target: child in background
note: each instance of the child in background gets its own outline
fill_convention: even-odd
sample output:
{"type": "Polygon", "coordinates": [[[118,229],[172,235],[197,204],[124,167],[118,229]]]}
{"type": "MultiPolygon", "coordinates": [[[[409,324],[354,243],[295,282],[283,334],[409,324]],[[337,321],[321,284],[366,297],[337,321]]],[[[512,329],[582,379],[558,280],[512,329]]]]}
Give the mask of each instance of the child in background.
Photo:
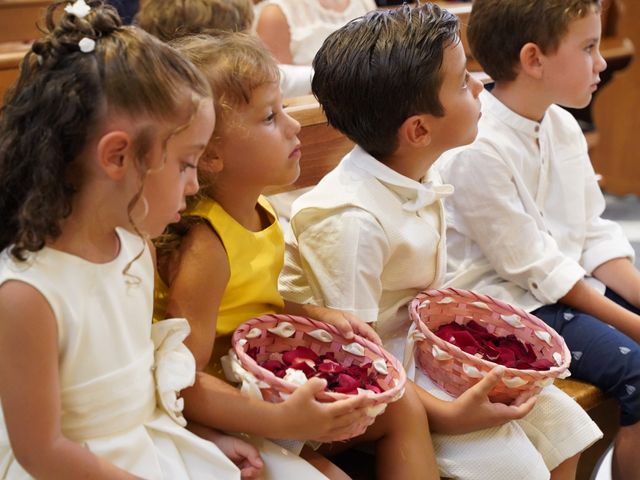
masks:
{"type": "Polygon", "coordinates": [[[256,7],[255,31],[281,64],[306,65],[311,65],[314,56],[328,35],[349,21],[377,8],[374,0],[265,0],[256,7]]]}
{"type": "Polygon", "coordinates": [[[637,446],[640,442],[640,274],[633,266],[634,251],[618,225],[600,217],[606,205],[589,159],[587,145],[576,120],[558,105],[580,109],[589,104],[606,64],[599,52],[601,29],[599,0],[562,1],[558,0],[474,0],[469,25],[469,41],[475,57],[496,82],[492,92],[482,92],[483,113],[476,142],[439,162],[443,178],[454,185],[457,193],[447,205],[449,264],[448,284],[494,296],[531,312],[559,332],[572,352],[571,375],[591,383],[618,400],[621,407],[621,427],[615,441],[613,472],[616,479],[637,479],[640,466],[637,446]]]}
{"type": "Polygon", "coordinates": [[[413,366],[413,351],[407,303],[421,290],[441,286],[446,262],[442,198],[452,193],[452,187],[442,184],[430,167],[444,151],[470,142],[475,138],[480,109],[478,96],[483,86],[465,70],[466,61],[455,16],[430,3],[414,8],[404,6],[398,9],[371,13],[346,25],[328,38],[314,60],[315,77],[311,86],[330,123],[358,144],[317,186],[294,202],[281,287],[285,299],[347,310],[374,324],[387,349],[405,361],[409,378],[415,379],[418,391],[429,416],[436,455],[442,476],[464,479],[574,479],[579,453],[602,435],[578,404],[554,386],[545,388],[536,399],[521,400],[510,406],[489,402],[487,394],[500,378],[501,368],[497,368],[455,400],[450,397],[413,366]]]}
{"type": "MultiPolygon", "coordinates": [[[[136,18],[136,22],[140,27],[164,41],[169,41],[183,36],[204,33],[215,35],[225,32],[243,32],[248,33],[254,19],[254,7],[251,0],[183,0],[179,3],[172,0],[146,0],[136,18]]],[[[280,86],[285,98],[295,97],[310,94],[310,86],[312,71],[309,65],[278,65],[281,72],[280,79],[280,86]]]]}
{"type": "MultiPolygon", "coordinates": [[[[114,8],[80,0],[59,12],[60,1],[48,7],[46,22],[48,32],[33,44],[22,63],[19,79],[8,95],[0,114],[0,254],[0,478],[174,478],[240,479],[240,470],[214,444],[186,431],[176,390],[194,381],[194,359],[180,341],[189,333],[185,319],[174,319],[151,326],[154,263],[145,236],[159,234],[184,206],[185,196],[198,190],[195,168],[212,132],[215,116],[209,87],[202,75],[175,51],[139,29],[123,26],[114,8]]],[[[212,431],[210,437],[243,468],[247,478],[261,475],[261,462],[254,446],[212,431]]]]}
{"type": "MultiPolygon", "coordinates": [[[[186,341],[196,357],[199,371],[229,351],[231,334],[240,323],[259,314],[282,312],[305,315],[334,324],[347,336],[358,333],[380,342],[374,332],[350,315],[314,306],[284,302],[277,289],[277,279],[283,264],[284,240],[273,209],[260,193],[266,186],[290,184],[298,177],[301,151],[297,134],[301,126],[283,111],[276,63],[259,40],[250,36],[236,34],[219,38],[186,38],[176,43],[177,49],[203,70],[217,93],[216,111],[219,121],[199,171],[202,186],[201,193],[190,206],[182,223],[174,230],[179,249],[163,249],[159,259],[159,272],[169,290],[158,291],[159,314],[182,315],[189,319],[193,333],[186,341]]],[[[185,391],[186,414],[190,420],[207,425],[223,423],[225,429],[273,438],[330,442],[348,431],[365,416],[361,398],[355,397],[333,403],[319,403],[313,396],[327,385],[324,380],[313,378],[282,403],[276,404],[244,396],[235,388],[213,376],[201,373],[194,388],[185,391]]],[[[359,441],[377,441],[377,471],[382,478],[435,478],[437,473],[430,442],[426,417],[415,392],[408,388],[403,397],[390,405],[368,430],[355,440],[324,446],[320,452],[333,454],[359,441]]],[[[344,478],[344,474],[306,446],[302,453],[334,478],[344,478]]]]}

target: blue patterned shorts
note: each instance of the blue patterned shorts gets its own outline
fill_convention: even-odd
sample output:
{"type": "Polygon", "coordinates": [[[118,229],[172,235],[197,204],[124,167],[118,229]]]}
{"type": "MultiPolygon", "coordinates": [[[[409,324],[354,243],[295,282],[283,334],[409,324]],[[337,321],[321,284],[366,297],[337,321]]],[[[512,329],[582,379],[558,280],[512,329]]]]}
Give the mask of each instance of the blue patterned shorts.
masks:
{"type": "MultiPolygon", "coordinates": [[[[531,312],[557,331],[564,338],[572,356],[570,370],[573,377],[594,384],[606,393],[618,400],[621,412],[621,426],[628,426],[640,421],[640,346],[632,339],[613,327],[585,313],[562,304],[555,304],[542,307],[531,312]]],[[[640,314],[640,310],[631,305],[608,288],[604,295],[630,311],[640,314]]]]}

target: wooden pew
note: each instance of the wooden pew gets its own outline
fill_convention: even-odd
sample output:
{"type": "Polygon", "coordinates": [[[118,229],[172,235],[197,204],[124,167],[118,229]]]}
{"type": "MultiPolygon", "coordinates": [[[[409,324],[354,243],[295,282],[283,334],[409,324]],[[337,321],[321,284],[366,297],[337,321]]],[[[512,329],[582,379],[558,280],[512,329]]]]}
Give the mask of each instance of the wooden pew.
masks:
{"type": "Polygon", "coordinates": [[[29,45],[19,44],[12,44],[15,45],[13,49],[8,49],[5,53],[0,49],[0,106],[2,106],[4,97],[10,86],[17,80],[19,72],[19,66],[29,45]]]}
{"type": "Polygon", "coordinates": [[[42,34],[38,29],[36,24],[42,17],[47,6],[51,4],[51,0],[0,0],[0,43],[13,42],[21,42],[30,41],[38,37],[42,34]]]}
{"type": "MultiPolygon", "coordinates": [[[[300,163],[300,175],[296,182],[289,186],[271,189],[267,194],[274,194],[294,191],[298,189],[313,186],[327,173],[337,165],[343,156],[353,148],[353,142],[329,125],[319,105],[311,96],[292,99],[285,110],[300,123],[302,128],[298,136],[302,144],[302,157],[300,163]]],[[[597,460],[609,444],[617,431],[617,406],[614,400],[605,396],[601,390],[590,384],[571,378],[556,380],[555,384],[578,402],[598,424],[605,434],[604,438],[588,449],[581,457],[577,479],[588,479],[597,460]]],[[[349,464],[355,461],[348,454],[346,460],[349,464]]],[[[366,474],[358,478],[367,478],[366,474]]],[[[288,219],[288,211],[284,214],[288,219]]]]}

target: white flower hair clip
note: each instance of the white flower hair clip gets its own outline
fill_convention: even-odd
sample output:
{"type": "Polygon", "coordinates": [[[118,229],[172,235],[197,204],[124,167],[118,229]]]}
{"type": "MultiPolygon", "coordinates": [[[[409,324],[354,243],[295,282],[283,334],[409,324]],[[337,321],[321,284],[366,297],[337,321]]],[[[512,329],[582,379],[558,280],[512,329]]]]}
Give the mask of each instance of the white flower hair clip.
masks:
{"type": "Polygon", "coordinates": [[[83,37],[79,42],[78,45],[81,52],[86,53],[94,52],[96,43],[95,40],[91,39],[87,37],[83,37]]]}
{"type": "Polygon", "coordinates": [[[91,7],[85,3],[85,0],[77,0],[72,4],[68,4],[64,10],[68,13],[74,15],[79,18],[83,18],[90,13],[91,7]]]}

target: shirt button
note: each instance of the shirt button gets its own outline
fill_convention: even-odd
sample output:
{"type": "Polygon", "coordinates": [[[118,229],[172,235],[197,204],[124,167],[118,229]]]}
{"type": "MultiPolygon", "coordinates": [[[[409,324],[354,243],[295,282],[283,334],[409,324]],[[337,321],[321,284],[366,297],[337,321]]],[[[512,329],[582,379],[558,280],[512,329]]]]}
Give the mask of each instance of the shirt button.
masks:
{"type": "Polygon", "coordinates": [[[536,282],[532,282],[531,285],[532,288],[536,289],[538,288],[538,284],[536,282]]]}
{"type": "Polygon", "coordinates": [[[534,130],[536,133],[539,132],[539,128],[540,128],[537,124],[534,128],[534,130]]]}

